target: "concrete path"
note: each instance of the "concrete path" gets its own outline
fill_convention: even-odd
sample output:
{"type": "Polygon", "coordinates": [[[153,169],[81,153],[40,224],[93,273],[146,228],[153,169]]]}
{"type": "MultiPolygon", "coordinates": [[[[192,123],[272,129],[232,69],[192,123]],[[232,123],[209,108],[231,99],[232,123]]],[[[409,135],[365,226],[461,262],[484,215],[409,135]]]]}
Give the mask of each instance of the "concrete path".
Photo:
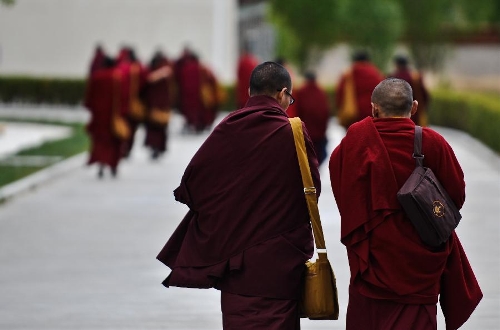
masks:
{"type": "MultiPolygon", "coordinates": [[[[143,131],[139,131],[132,157],[120,166],[118,179],[112,179],[108,172],[102,180],[97,179],[97,168],[84,166],[85,155],[51,175],[49,179],[29,190],[19,188],[14,197],[0,206],[0,329],[12,330],[65,329],[202,329],[209,330],[222,329],[218,291],[176,288],[166,289],[160,284],[169,270],[154,258],[188,209],[173,200],[172,192],[177,186],[186,165],[207,134],[195,136],[181,134],[182,119],[174,115],[168,154],[158,161],[150,161],[148,152],[142,148],[143,131]]],[[[466,174],[467,190],[467,202],[462,210],[463,220],[457,230],[483,290],[485,297],[472,317],[462,329],[500,329],[500,287],[499,283],[500,263],[500,158],[468,135],[450,129],[436,128],[452,145],[466,174]]],[[[349,275],[345,249],[339,242],[339,217],[329,183],[328,169],[324,164],[320,171],[323,179],[323,193],[320,199],[320,210],[330,257],[336,272],[341,308],[340,321],[302,321],[302,329],[344,329],[349,275]]],[[[345,132],[332,121],[329,133],[331,150],[340,140],[345,132]]],[[[444,329],[443,318],[439,316],[439,329],[444,329]]]]}

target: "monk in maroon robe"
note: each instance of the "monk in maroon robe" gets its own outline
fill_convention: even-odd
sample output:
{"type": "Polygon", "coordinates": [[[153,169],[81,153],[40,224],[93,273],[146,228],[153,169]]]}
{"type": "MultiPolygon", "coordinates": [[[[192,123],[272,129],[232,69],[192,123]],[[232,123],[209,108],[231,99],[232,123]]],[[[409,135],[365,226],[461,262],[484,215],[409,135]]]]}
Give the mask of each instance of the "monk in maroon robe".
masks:
{"type": "Polygon", "coordinates": [[[417,125],[424,126],[428,126],[428,116],[427,112],[430,99],[430,96],[424,84],[423,75],[416,70],[412,70],[409,66],[408,59],[404,56],[399,55],[394,58],[394,62],[396,65],[396,70],[389,76],[396,78],[402,79],[408,82],[412,88],[414,95],[414,99],[418,101],[419,109],[411,118],[417,125]]]}
{"type": "MultiPolygon", "coordinates": [[[[173,286],[196,288],[215,288],[221,290],[221,305],[224,329],[249,329],[288,330],[301,329],[297,301],[300,295],[301,283],[305,268],[304,264],[313,254],[313,238],[292,131],[286,111],[291,99],[287,92],[292,88],[289,74],[283,66],[273,62],[265,62],[255,67],[250,80],[250,98],[245,107],[231,113],[219,123],[188,164],[180,185],[174,192],[176,200],[190,207],[187,214],[159,254],[158,259],[173,270],[163,283],[166,287],[173,286]]],[[[313,180],[317,189],[321,187],[317,162],[309,135],[303,125],[307,152],[313,180]]]]}
{"type": "Polygon", "coordinates": [[[354,115],[344,121],[339,123],[347,129],[353,123],[371,115],[371,94],[376,85],[384,79],[383,74],[370,61],[369,55],[365,52],[360,51],[353,56],[353,63],[350,69],[342,75],[335,92],[335,103],[339,118],[341,118],[341,112],[349,110],[344,109],[349,102],[354,102],[353,107],[354,115]],[[352,91],[352,101],[349,91],[352,91]]]}
{"type": "Polygon", "coordinates": [[[99,164],[99,169],[98,176],[102,177],[104,173],[104,168],[109,167],[113,176],[116,176],[118,164],[121,157],[121,152],[122,142],[113,134],[111,121],[114,112],[120,113],[119,105],[121,96],[121,84],[119,72],[114,67],[114,61],[106,57],[104,67],[91,74],[88,81],[84,104],[91,114],[91,118],[87,128],[91,141],[90,158],[89,156],[88,165],[96,163],[99,164]]]}
{"type": "Polygon", "coordinates": [[[129,139],[124,144],[122,152],[122,157],[128,157],[133,147],[135,139],[135,134],[139,126],[145,119],[146,109],[140,96],[146,81],[147,71],[138,59],[133,49],[129,47],[125,47],[120,51],[117,62],[119,69],[123,78],[123,83],[124,97],[128,100],[122,104],[122,112],[126,114],[127,121],[131,132],[129,139]]]}
{"type": "Polygon", "coordinates": [[[306,79],[306,83],[295,92],[296,102],[294,103],[298,117],[299,117],[303,120],[315,147],[317,157],[320,165],[326,158],[327,154],[326,147],[328,143],[326,134],[330,115],[330,107],[327,94],[316,81],[315,73],[309,72],[305,74],[306,79]]]}
{"type": "Polygon", "coordinates": [[[105,68],[105,63],[106,55],[101,45],[97,45],[94,51],[94,53],[93,57],[91,61],[90,68],[89,72],[92,73],[100,69],[105,68]]]}
{"type": "Polygon", "coordinates": [[[249,98],[249,83],[251,74],[254,68],[258,65],[258,61],[256,57],[247,50],[245,49],[239,59],[237,67],[236,95],[237,105],[237,109],[244,107],[249,98]]]}
{"type": "Polygon", "coordinates": [[[185,129],[200,132],[206,128],[204,114],[204,107],[201,90],[202,82],[202,67],[196,54],[186,48],[183,55],[178,61],[175,66],[175,71],[178,90],[178,101],[179,110],[185,118],[185,129]]]}
{"type": "Polygon", "coordinates": [[[200,67],[200,88],[202,103],[202,112],[200,116],[201,124],[198,126],[202,129],[210,128],[216,117],[218,111],[223,101],[224,97],[223,90],[219,83],[217,78],[212,70],[208,66],[201,64],[200,67]]]}
{"type": "Polygon", "coordinates": [[[145,87],[143,91],[143,97],[147,110],[145,146],[151,149],[153,159],[157,158],[165,152],[167,148],[168,126],[171,113],[174,85],[173,71],[171,62],[159,51],[152,59],[148,69],[149,71],[145,87]],[[155,114],[161,114],[160,120],[156,119],[155,114]]]}
{"type": "MultiPolygon", "coordinates": [[[[417,111],[418,101],[413,101],[411,88],[405,80],[391,78],[383,81],[373,90],[372,103],[373,118],[369,117],[350,126],[345,137],[333,152],[330,159],[330,170],[331,184],[341,217],[341,242],[346,246],[351,274],[346,329],[370,329],[377,330],[404,329],[435,330],[438,295],[446,322],[447,330],[458,329],[469,317],[481,299],[482,293],[456,232],[439,248],[430,248],[424,244],[397,200],[396,194],[415,167],[415,160],[412,156],[415,125],[409,117],[417,111]]],[[[431,168],[459,209],[465,201],[464,175],[452,149],[442,136],[430,129],[424,127],[422,142],[425,166],[431,168]]]]}

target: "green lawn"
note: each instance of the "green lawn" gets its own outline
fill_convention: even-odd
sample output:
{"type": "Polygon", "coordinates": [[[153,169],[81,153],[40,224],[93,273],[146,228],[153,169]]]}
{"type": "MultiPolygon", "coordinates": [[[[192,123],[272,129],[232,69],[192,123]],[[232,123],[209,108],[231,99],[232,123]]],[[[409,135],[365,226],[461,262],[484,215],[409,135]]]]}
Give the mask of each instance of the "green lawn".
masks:
{"type": "MultiPolygon", "coordinates": [[[[61,159],[65,159],[85,151],[89,149],[89,140],[85,130],[85,124],[65,124],[50,122],[36,121],[36,123],[53,124],[72,127],[72,134],[64,139],[47,142],[39,146],[23,150],[12,156],[3,160],[0,164],[0,187],[13,182],[51,165],[50,161],[43,164],[33,164],[33,162],[29,162],[25,165],[16,164],[15,160],[24,159],[23,156],[47,156],[47,159],[55,159],[55,155],[61,159]]],[[[38,157],[24,157],[25,158],[36,158],[38,157]]],[[[1,119],[5,121],[15,121],[13,120],[7,120],[1,119]]],[[[42,159],[45,157],[39,157],[42,159]]]]}

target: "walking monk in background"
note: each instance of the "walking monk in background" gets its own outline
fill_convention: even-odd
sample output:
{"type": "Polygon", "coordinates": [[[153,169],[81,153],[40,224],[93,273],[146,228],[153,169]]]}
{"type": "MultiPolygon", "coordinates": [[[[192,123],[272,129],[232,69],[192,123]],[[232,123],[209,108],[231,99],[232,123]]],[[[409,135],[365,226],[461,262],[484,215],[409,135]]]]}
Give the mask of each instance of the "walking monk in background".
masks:
{"type": "Polygon", "coordinates": [[[103,68],[98,69],[93,72],[88,79],[85,99],[84,104],[91,114],[91,118],[86,130],[90,134],[91,145],[90,156],[88,161],[88,165],[96,163],[99,165],[98,177],[103,178],[105,167],[109,167],[114,178],[117,174],[118,164],[121,157],[121,150],[124,143],[114,133],[112,129],[113,115],[122,118],[123,114],[120,104],[127,101],[123,99],[121,73],[115,67],[115,63],[113,59],[106,57],[103,62],[103,68]]]}
{"type": "MultiPolygon", "coordinates": [[[[289,73],[284,67],[274,62],[266,62],[259,65],[253,70],[250,80],[250,98],[244,108],[232,112],[217,125],[187,166],[179,187],[173,192],[176,200],[187,205],[189,210],[182,221],[157,257],[172,270],[163,283],[166,287],[173,286],[196,288],[215,288],[221,291],[221,304],[223,328],[227,330],[246,330],[255,329],[278,330],[300,330],[298,303],[306,261],[312,256],[314,247],[309,215],[291,127],[286,111],[292,100],[292,84],[289,73]]],[[[303,124],[306,147],[309,163],[315,186],[318,190],[321,186],[317,162],[311,141],[303,124]]]]}
{"type": "Polygon", "coordinates": [[[297,116],[303,120],[308,131],[315,148],[316,153],[320,166],[327,156],[326,146],[328,141],[326,135],[330,114],[330,107],[327,94],[316,81],[316,75],[311,72],[307,72],[305,75],[306,80],[304,85],[299,88],[295,93],[296,97],[295,107],[297,116]]]}
{"type": "MultiPolygon", "coordinates": [[[[437,330],[437,307],[438,297],[445,317],[447,330],[457,329],[467,320],[482,298],[482,293],[457,234],[453,232],[448,241],[438,248],[431,248],[425,245],[397,200],[397,193],[415,168],[415,160],[412,156],[413,152],[415,124],[409,117],[417,111],[418,102],[413,100],[411,87],[405,80],[389,78],[377,85],[372,94],[372,117],[368,117],[359,122],[352,124],[344,138],[331,155],[329,167],[332,188],[341,218],[341,242],[346,246],[350,269],[349,301],[346,320],[347,330],[397,330],[402,329],[437,330]]],[[[422,144],[425,166],[431,168],[458,208],[462,208],[465,198],[465,188],[464,175],[452,149],[442,136],[428,128],[423,128],[422,144]]]]}
{"type": "Polygon", "coordinates": [[[430,97],[428,92],[424,84],[422,74],[416,71],[410,69],[407,57],[399,55],[394,58],[394,62],[396,66],[396,70],[389,76],[396,78],[402,79],[408,82],[412,88],[415,100],[417,100],[419,105],[418,110],[411,118],[417,125],[424,126],[428,126],[428,108],[430,97]]]}
{"type": "Polygon", "coordinates": [[[167,149],[168,127],[171,114],[171,109],[173,101],[175,85],[172,65],[163,53],[157,52],[153,57],[150,63],[148,70],[149,71],[143,93],[143,99],[147,108],[146,123],[146,129],[145,146],[151,149],[151,157],[155,159],[162,155],[167,149]]]}
{"type": "Polygon", "coordinates": [[[347,129],[351,124],[371,115],[371,106],[370,102],[371,94],[376,85],[384,78],[381,72],[370,62],[370,58],[368,53],[363,51],[359,51],[353,55],[353,63],[350,69],[343,74],[337,86],[335,94],[335,102],[339,124],[347,129]]]}
{"type": "Polygon", "coordinates": [[[128,125],[130,129],[130,133],[129,137],[125,143],[122,152],[123,157],[127,158],[129,156],[134,144],[135,138],[135,134],[140,124],[144,122],[146,113],[145,107],[140,97],[141,92],[146,80],[146,71],[144,67],[137,57],[135,51],[130,47],[124,47],[120,52],[118,58],[118,67],[123,77],[123,89],[124,95],[127,101],[123,104],[123,110],[126,114],[128,125]]]}
{"type": "Polygon", "coordinates": [[[248,100],[249,98],[249,83],[251,74],[253,70],[258,64],[258,60],[254,55],[249,52],[248,47],[245,47],[241,56],[238,63],[237,70],[237,82],[236,91],[237,105],[237,109],[243,108],[248,100]]]}

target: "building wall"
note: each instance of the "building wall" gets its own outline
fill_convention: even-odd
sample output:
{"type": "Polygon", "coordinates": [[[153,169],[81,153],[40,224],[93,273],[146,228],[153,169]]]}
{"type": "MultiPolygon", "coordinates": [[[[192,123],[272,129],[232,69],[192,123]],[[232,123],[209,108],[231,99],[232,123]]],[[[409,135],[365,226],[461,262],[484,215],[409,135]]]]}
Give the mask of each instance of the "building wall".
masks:
{"type": "Polygon", "coordinates": [[[98,42],[112,55],[116,55],[122,45],[130,45],[135,49],[140,60],[148,62],[155,50],[161,49],[169,56],[175,58],[179,56],[184,46],[189,44],[199,55],[201,60],[211,66],[222,81],[233,82],[237,56],[237,0],[16,0],[15,6],[0,6],[0,74],[20,74],[44,76],[82,77],[86,75],[94,48],[98,42]]]}

